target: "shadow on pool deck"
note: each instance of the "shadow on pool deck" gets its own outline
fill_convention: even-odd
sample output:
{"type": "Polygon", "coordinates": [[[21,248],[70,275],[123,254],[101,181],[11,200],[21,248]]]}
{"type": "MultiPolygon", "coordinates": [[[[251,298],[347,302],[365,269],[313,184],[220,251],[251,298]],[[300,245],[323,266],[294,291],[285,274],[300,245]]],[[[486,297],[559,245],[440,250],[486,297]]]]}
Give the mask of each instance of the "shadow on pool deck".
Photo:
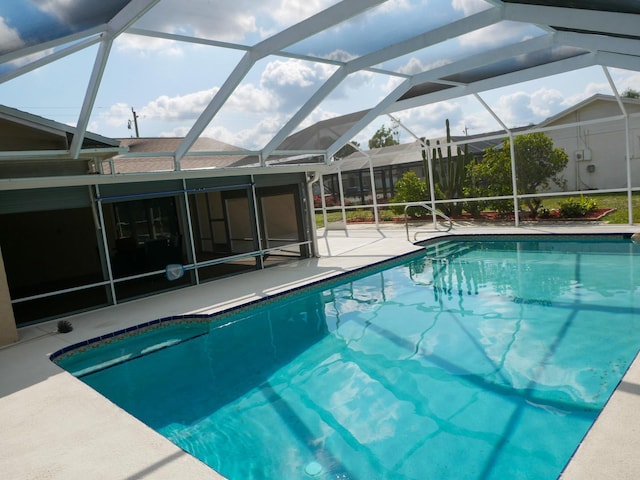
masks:
{"type": "MultiPolygon", "coordinates": [[[[67,334],[57,334],[55,321],[19,329],[19,343],[0,349],[0,468],[3,478],[91,479],[173,479],[177,478],[202,479],[222,478],[213,471],[52,363],[48,358],[50,354],[70,344],[162,317],[192,313],[211,313],[346,272],[362,266],[420,249],[407,240],[404,225],[384,225],[377,229],[372,225],[349,226],[349,230],[318,230],[318,241],[321,256],[162,294],[68,317],[75,329],[67,334]]],[[[640,366],[635,362],[564,474],[563,480],[592,478],[605,479],[624,479],[639,478],[640,460],[637,454],[640,444],[640,366]]],[[[526,225],[516,228],[510,226],[470,227],[458,224],[451,233],[459,235],[516,233],[524,234],[632,233],[640,230],[639,226],[582,224],[558,225],[545,223],[526,225]]],[[[443,234],[431,232],[418,236],[419,241],[443,234]]]]}

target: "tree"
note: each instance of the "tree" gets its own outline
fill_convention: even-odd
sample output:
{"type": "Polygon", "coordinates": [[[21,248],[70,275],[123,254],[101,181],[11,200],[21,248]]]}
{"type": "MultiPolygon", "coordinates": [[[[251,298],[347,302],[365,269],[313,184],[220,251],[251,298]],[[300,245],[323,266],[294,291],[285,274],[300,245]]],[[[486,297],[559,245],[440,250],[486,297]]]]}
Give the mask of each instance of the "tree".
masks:
{"type": "MultiPolygon", "coordinates": [[[[425,183],[412,171],[407,171],[397,182],[394,187],[396,194],[390,203],[404,203],[421,201],[425,199],[427,188],[425,183]]],[[[413,217],[418,217],[422,208],[410,207],[408,210],[408,214],[413,217]]],[[[391,207],[393,211],[398,214],[404,212],[404,206],[391,207]]]]}
{"type": "MultiPolygon", "coordinates": [[[[450,133],[450,124],[447,118],[445,123],[446,131],[446,154],[443,153],[439,140],[432,149],[433,169],[434,194],[436,199],[450,199],[461,198],[465,195],[463,187],[466,176],[466,166],[471,162],[472,158],[468,151],[468,145],[464,144],[464,149],[457,147],[455,153],[452,152],[451,143],[452,139],[450,133]]],[[[463,203],[454,203],[444,204],[441,208],[446,215],[458,215],[463,212],[463,203]]],[[[422,152],[423,164],[425,172],[427,172],[427,151],[423,147],[422,152]]],[[[426,144],[430,147],[430,143],[427,139],[426,144]]]]}
{"type": "Polygon", "coordinates": [[[640,91],[635,90],[630,88],[629,88],[624,91],[623,91],[621,96],[626,98],[639,99],[640,99],[640,91]]]}
{"type": "Polygon", "coordinates": [[[383,124],[374,134],[368,143],[370,149],[377,148],[386,147],[399,144],[399,133],[397,127],[387,127],[383,124]]]}
{"type": "MultiPolygon", "coordinates": [[[[549,187],[551,181],[562,188],[566,188],[566,181],[559,175],[566,167],[568,163],[568,156],[565,151],[559,148],[554,148],[552,139],[539,132],[517,136],[514,142],[517,194],[532,194],[549,187]]],[[[472,196],[505,196],[512,195],[510,141],[506,138],[501,147],[486,149],[481,162],[469,166],[467,172],[468,180],[467,195],[472,196]]],[[[513,208],[513,203],[509,200],[498,200],[489,203],[500,212],[504,213],[513,208]]],[[[524,203],[535,218],[541,203],[538,198],[525,198],[524,203]]]]}

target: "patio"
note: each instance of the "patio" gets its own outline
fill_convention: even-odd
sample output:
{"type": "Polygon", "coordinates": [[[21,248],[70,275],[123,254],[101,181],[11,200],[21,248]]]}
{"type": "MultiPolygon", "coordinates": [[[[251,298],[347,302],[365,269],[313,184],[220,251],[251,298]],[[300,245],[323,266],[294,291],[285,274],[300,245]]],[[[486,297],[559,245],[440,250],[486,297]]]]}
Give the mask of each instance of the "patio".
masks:
{"type": "MultiPolygon", "coordinates": [[[[210,313],[343,273],[359,267],[420,249],[406,240],[404,228],[396,225],[384,226],[378,229],[370,225],[349,226],[348,233],[342,230],[317,231],[321,256],[151,297],[69,317],[75,330],[65,335],[56,333],[56,321],[20,329],[20,342],[0,350],[0,420],[4,432],[0,439],[0,468],[5,478],[40,479],[102,478],[106,479],[175,478],[204,479],[221,478],[206,466],[190,456],[49,361],[48,355],[69,344],[161,317],[193,313],[210,313]]],[[[640,365],[637,361],[630,369],[563,475],[562,479],[636,479],[640,464],[637,454],[640,441],[640,415],[637,408],[637,396],[640,392],[640,365]]],[[[638,231],[634,226],[574,223],[570,225],[536,224],[518,227],[468,228],[459,225],[450,233],[462,235],[511,233],[532,234],[622,233],[638,231]]],[[[443,235],[433,232],[430,237],[443,235]]]]}

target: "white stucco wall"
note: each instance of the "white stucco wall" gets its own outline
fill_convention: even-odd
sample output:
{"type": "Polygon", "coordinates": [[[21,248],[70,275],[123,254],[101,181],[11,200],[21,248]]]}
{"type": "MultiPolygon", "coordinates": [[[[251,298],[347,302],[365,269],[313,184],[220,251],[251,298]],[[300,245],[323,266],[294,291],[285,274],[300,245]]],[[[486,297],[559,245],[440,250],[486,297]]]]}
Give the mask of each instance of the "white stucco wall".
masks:
{"type": "MultiPolygon", "coordinates": [[[[567,189],[573,190],[627,188],[626,165],[626,131],[624,118],[605,123],[590,123],[558,130],[546,131],[547,135],[552,138],[556,147],[563,148],[569,156],[569,163],[563,175],[567,182],[567,189]]],[[[575,123],[579,121],[586,122],[599,118],[623,116],[616,101],[599,99],[548,124],[550,126],[575,123]]],[[[640,117],[630,116],[630,145],[632,186],[640,187],[640,117]]],[[[625,103],[628,114],[640,113],[640,106],[637,102],[625,103]]]]}

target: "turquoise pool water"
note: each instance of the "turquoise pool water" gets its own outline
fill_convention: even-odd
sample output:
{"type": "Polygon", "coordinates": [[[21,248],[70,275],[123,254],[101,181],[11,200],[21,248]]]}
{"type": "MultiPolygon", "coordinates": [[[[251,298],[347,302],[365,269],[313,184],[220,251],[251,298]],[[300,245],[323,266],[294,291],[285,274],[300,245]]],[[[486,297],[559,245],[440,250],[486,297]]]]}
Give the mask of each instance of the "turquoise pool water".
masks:
{"type": "Polygon", "coordinates": [[[640,247],[623,238],[554,239],[498,239],[446,241],[426,247],[424,256],[414,256],[385,268],[348,278],[216,319],[192,319],[159,326],[144,333],[60,355],[54,360],[133,415],[229,479],[556,479],[634,358],[640,345],[640,314],[634,298],[640,285],[640,247]]]}

